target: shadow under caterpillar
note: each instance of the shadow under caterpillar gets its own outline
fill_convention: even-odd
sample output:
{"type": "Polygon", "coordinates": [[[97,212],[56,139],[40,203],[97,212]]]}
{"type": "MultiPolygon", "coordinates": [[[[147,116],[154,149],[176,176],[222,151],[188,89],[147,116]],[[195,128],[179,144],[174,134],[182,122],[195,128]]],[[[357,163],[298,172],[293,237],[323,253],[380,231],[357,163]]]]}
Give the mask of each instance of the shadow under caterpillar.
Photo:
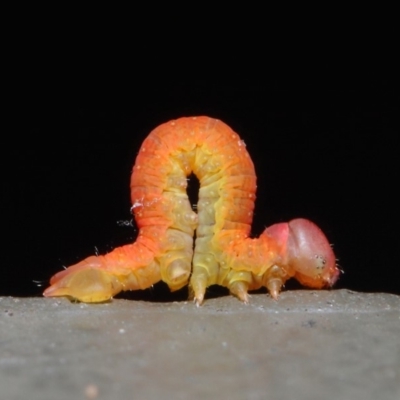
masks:
{"type": "Polygon", "coordinates": [[[332,248],[322,231],[311,221],[304,219],[295,219],[287,223],[279,223],[266,228],[258,238],[251,238],[250,233],[255,199],[256,181],[254,166],[242,140],[234,131],[220,120],[202,116],[181,118],[163,124],[154,129],[144,141],[135,162],[131,178],[131,191],[132,209],[139,231],[136,242],[117,248],[104,256],[91,256],[53,276],[43,296],[66,296],[85,302],[100,302],[108,300],[121,291],[146,289],[162,279],[173,292],[189,284],[196,305],[202,304],[208,286],[216,284],[229,288],[230,292],[244,302],[249,302],[248,291],[265,286],[275,300],[286,280],[293,277],[306,286],[313,288],[331,287],[340,276],[332,248]],[[186,190],[188,176],[192,173],[196,174],[200,184],[197,208],[197,213],[192,210],[186,190]],[[192,241],[196,232],[195,246],[192,241]]]}

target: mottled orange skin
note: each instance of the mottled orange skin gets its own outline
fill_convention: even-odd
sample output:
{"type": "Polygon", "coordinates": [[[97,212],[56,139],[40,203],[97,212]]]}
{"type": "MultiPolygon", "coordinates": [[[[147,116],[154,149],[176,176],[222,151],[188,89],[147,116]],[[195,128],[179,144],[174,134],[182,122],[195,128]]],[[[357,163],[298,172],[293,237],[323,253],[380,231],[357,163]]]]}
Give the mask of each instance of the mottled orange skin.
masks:
{"type": "Polygon", "coordinates": [[[270,226],[257,238],[250,238],[256,187],[256,178],[253,164],[241,138],[221,121],[207,117],[188,117],[165,123],[153,130],[145,140],[136,159],[131,178],[132,209],[140,232],[134,243],[117,248],[103,256],[92,256],[54,275],[50,282],[51,286],[44,292],[45,296],[66,296],[86,302],[106,301],[122,290],[144,289],[161,280],[167,283],[171,290],[177,290],[189,283],[196,303],[202,304],[207,286],[217,284],[228,287],[232,293],[245,302],[249,301],[247,291],[265,286],[275,299],[286,280],[293,277],[309,287],[318,288],[333,286],[339,275],[332,249],[322,232],[311,221],[299,219],[270,226]],[[197,213],[193,211],[186,192],[187,176],[193,172],[200,181],[199,200],[197,206],[197,213]],[[195,247],[192,241],[196,231],[195,247]]]}

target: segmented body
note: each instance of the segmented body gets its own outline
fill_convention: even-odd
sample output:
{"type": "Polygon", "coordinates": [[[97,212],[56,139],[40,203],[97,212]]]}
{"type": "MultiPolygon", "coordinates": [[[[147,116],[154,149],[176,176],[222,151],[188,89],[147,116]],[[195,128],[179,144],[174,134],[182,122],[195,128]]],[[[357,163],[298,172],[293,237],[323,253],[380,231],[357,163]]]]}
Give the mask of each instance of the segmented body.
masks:
{"type": "Polygon", "coordinates": [[[107,300],[122,290],[144,289],[161,280],[167,283],[172,290],[176,290],[190,283],[196,303],[201,305],[207,287],[213,284],[224,285],[243,301],[248,302],[247,291],[266,286],[273,297],[277,297],[281,287],[288,278],[294,276],[307,285],[314,287],[332,286],[339,274],[333,253],[324,235],[314,224],[306,220],[296,220],[267,228],[259,238],[250,238],[256,186],[256,177],[253,164],[243,142],[234,131],[221,121],[207,117],[188,117],[165,123],[153,130],[145,140],[138,154],[131,178],[132,209],[140,232],[135,243],[117,248],[104,256],[91,257],[55,275],[51,281],[51,286],[45,291],[44,296],[69,296],[87,302],[94,302],[107,300]],[[197,213],[193,211],[186,192],[187,178],[193,172],[199,180],[200,185],[197,213]],[[318,245],[309,250],[310,239],[318,245]],[[301,249],[305,240],[307,249],[304,254],[301,249]],[[196,231],[195,247],[192,241],[196,231]],[[303,258],[309,259],[305,264],[303,258]]]}

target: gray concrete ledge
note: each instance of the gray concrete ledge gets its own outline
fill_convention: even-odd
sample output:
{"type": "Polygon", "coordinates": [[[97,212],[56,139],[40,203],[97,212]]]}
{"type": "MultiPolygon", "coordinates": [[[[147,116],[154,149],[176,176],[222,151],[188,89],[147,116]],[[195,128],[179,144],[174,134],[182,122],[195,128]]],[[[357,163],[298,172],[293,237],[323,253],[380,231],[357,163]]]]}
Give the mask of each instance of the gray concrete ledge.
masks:
{"type": "Polygon", "coordinates": [[[311,400],[315,399],[392,400],[400,398],[400,296],[379,293],[373,294],[356,293],[347,290],[283,292],[277,302],[265,295],[253,295],[248,306],[229,296],[208,300],[198,309],[190,302],[157,303],[123,300],[94,305],[72,303],[65,299],[25,298],[0,298],[0,400],[125,399],[282,399],[311,400]]]}

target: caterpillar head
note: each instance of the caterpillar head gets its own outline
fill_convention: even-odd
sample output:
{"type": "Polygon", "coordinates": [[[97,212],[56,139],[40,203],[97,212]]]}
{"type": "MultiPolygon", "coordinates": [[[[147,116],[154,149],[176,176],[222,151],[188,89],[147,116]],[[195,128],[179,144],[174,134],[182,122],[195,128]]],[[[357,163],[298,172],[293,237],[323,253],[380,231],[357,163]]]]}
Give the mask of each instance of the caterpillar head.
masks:
{"type": "Polygon", "coordinates": [[[288,263],[295,272],[295,278],[301,283],[308,287],[315,288],[331,287],[338,279],[340,272],[336,265],[336,261],[334,253],[327,239],[321,230],[315,224],[308,220],[304,219],[295,219],[289,222],[289,233],[287,247],[288,263]]]}

